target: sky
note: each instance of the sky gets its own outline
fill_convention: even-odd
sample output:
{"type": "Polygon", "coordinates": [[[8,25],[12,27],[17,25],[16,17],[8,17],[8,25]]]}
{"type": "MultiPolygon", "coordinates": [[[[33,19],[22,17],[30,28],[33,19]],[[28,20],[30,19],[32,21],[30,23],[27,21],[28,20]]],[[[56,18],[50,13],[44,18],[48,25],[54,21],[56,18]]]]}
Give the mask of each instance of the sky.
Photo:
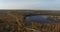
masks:
{"type": "Polygon", "coordinates": [[[31,10],[29,9],[36,10],[60,10],[60,0],[0,0],[0,9],[28,9],[31,10]]]}

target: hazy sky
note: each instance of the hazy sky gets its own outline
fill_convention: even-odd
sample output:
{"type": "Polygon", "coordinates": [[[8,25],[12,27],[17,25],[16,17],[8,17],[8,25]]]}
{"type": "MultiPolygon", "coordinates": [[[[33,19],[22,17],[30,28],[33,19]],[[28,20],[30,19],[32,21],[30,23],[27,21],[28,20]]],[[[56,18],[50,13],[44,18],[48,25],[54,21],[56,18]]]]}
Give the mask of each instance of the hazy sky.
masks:
{"type": "Polygon", "coordinates": [[[37,9],[42,10],[60,10],[60,0],[0,0],[0,9],[36,9],[39,10],[37,9]]]}

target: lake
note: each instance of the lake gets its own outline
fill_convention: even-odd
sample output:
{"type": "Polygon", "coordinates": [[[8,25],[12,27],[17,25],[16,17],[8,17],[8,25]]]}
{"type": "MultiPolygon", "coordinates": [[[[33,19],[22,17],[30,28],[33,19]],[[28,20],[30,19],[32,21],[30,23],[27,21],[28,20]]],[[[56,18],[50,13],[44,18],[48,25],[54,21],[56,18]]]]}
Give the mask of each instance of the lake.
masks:
{"type": "Polygon", "coordinates": [[[52,17],[57,17],[59,16],[49,15],[33,15],[25,17],[25,21],[30,23],[31,22],[39,22],[50,23],[60,23],[60,22],[56,22],[53,20],[49,20],[48,17],[54,18],[52,17]]]}

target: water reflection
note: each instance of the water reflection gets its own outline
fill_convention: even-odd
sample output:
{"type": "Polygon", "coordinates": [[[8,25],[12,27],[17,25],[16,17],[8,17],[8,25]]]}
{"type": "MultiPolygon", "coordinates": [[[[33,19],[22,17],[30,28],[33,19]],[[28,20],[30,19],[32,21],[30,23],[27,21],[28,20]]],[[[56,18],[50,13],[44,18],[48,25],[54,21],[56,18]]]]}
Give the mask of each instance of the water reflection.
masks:
{"type": "Polygon", "coordinates": [[[59,23],[60,19],[60,16],[56,16],[50,15],[34,15],[32,16],[27,16],[25,20],[27,22],[39,22],[50,23],[59,23]]]}

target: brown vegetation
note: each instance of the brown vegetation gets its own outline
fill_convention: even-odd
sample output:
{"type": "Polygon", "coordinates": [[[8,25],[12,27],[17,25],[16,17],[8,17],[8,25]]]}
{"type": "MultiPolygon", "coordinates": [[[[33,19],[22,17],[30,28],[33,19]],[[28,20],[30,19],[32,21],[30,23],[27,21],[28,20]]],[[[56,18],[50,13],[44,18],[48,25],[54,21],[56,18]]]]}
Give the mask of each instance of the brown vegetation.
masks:
{"type": "MultiPolygon", "coordinates": [[[[23,24],[24,18],[25,16],[31,14],[50,14],[50,11],[49,13],[47,12],[40,12],[42,11],[38,12],[40,11],[36,12],[31,11],[33,12],[17,12],[16,14],[16,11],[14,12],[15,11],[11,12],[0,14],[0,26],[1,24],[0,28],[0,32],[60,32],[59,29],[60,31],[60,24],[50,24],[44,23],[46,24],[42,23],[32,23],[32,25],[30,26],[25,26],[24,28],[24,22],[23,24]]],[[[52,14],[52,13],[51,12],[51,14],[52,14]]],[[[53,12],[53,14],[54,14],[54,13],[53,12]]],[[[58,13],[57,12],[57,14],[58,14],[58,13]]]]}

